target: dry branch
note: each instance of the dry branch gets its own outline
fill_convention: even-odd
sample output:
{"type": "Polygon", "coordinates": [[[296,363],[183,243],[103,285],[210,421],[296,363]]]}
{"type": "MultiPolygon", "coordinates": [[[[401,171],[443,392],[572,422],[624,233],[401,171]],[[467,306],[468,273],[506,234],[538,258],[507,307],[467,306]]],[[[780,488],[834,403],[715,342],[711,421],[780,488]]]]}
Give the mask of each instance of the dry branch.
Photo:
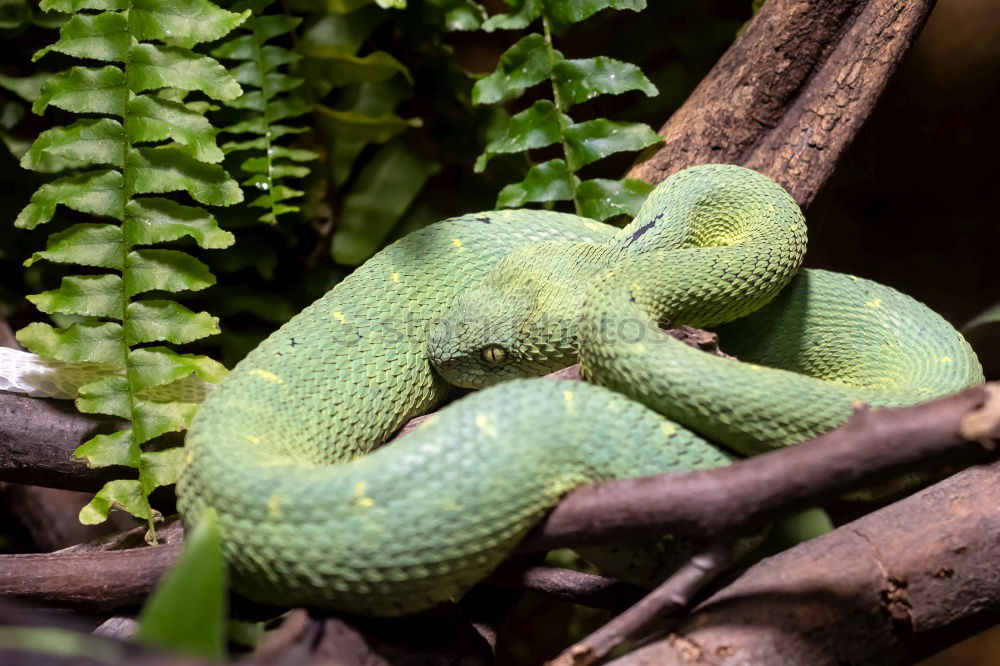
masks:
{"type": "Polygon", "coordinates": [[[714,666],[822,666],[838,664],[908,664],[968,635],[1000,621],[1000,576],[996,575],[1000,552],[1000,462],[964,471],[925,490],[757,564],[695,609],[667,638],[614,661],[615,666],[714,666]]]}
{"type": "Polygon", "coordinates": [[[756,169],[781,183],[803,207],[810,203],[870,113],[893,71],[916,37],[934,5],[932,0],[769,0],[678,111],[659,130],[666,143],[653,157],[632,169],[629,176],[657,183],[682,168],[707,163],[733,163],[756,169]]]}

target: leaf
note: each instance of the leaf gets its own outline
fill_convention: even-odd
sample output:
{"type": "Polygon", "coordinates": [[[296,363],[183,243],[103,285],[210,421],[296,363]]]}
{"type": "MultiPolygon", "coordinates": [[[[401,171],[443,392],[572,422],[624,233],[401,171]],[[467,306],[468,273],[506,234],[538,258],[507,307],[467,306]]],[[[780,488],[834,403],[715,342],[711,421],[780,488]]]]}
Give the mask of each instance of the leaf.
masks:
{"type": "Polygon", "coordinates": [[[383,51],[377,51],[362,57],[356,56],[345,48],[334,45],[321,45],[302,52],[304,56],[323,61],[322,74],[328,84],[334,87],[340,87],[364,81],[371,82],[383,81],[398,73],[403,75],[409,82],[413,82],[412,76],[407,68],[394,57],[383,51]]]}
{"type": "Polygon", "coordinates": [[[136,393],[154,387],[170,383],[194,374],[206,382],[217,383],[226,375],[226,369],[221,364],[205,356],[192,354],[180,354],[165,347],[148,347],[130,351],[128,365],[130,387],[136,393]]]}
{"type": "Polygon", "coordinates": [[[74,457],[83,458],[89,467],[94,468],[104,467],[117,465],[138,468],[140,459],[140,447],[133,442],[131,429],[116,432],[110,435],[99,434],[79,446],[73,453],[74,457]]]}
{"type": "Polygon", "coordinates": [[[206,0],[184,0],[180,2],[168,0],[132,0],[129,15],[133,37],[139,40],[155,39],[171,45],[190,48],[199,43],[213,41],[225,36],[249,17],[252,13],[249,9],[239,13],[229,12],[206,0]]]}
{"type": "Polygon", "coordinates": [[[555,106],[551,101],[542,99],[536,102],[529,108],[511,117],[508,122],[504,132],[501,136],[489,142],[485,150],[477,159],[474,169],[477,173],[482,172],[491,158],[497,154],[519,152],[547,146],[560,141],[562,136],[558,113],[555,106]]]}
{"type": "Polygon", "coordinates": [[[124,74],[117,66],[108,66],[100,68],[73,67],[68,70],[52,76],[43,83],[39,96],[32,105],[33,113],[42,114],[49,105],[77,113],[94,113],[124,116],[128,92],[125,85],[124,74]]]}
{"type": "Polygon", "coordinates": [[[174,291],[199,290],[215,284],[215,278],[204,263],[181,251],[164,249],[142,249],[129,252],[126,261],[126,270],[123,275],[125,295],[130,298],[139,293],[152,290],[174,291]]]}
{"type": "Polygon", "coordinates": [[[627,9],[638,12],[646,8],[646,0],[573,0],[569,2],[561,0],[545,0],[547,14],[552,21],[554,31],[560,33],[571,24],[581,22],[599,11],[606,9],[613,9],[622,10],[627,9]]]}
{"type": "Polygon", "coordinates": [[[215,218],[203,209],[183,205],[172,200],[158,197],[143,197],[129,202],[125,209],[126,214],[123,226],[124,236],[130,245],[144,245],[176,240],[184,236],[190,236],[201,247],[208,249],[217,249],[231,246],[235,241],[233,234],[220,228],[215,218]]]}
{"type": "Polygon", "coordinates": [[[154,142],[172,139],[185,148],[192,157],[200,162],[219,163],[224,157],[223,151],[215,144],[216,131],[204,115],[193,111],[179,103],[150,96],[138,96],[129,101],[126,125],[130,139],[134,142],[154,142]]]}
{"type": "Polygon", "coordinates": [[[113,367],[123,367],[123,353],[122,326],[116,322],[76,322],[65,329],[58,329],[44,323],[38,322],[31,323],[19,331],[18,340],[27,348],[34,353],[45,358],[71,362],[84,362],[104,364],[113,367]]]}
{"type": "Polygon", "coordinates": [[[52,128],[41,133],[21,160],[21,166],[26,169],[44,172],[51,172],[69,168],[76,168],[97,165],[112,165],[120,167],[124,164],[124,138],[121,123],[108,118],[82,119],[68,126],[52,128]]]}
{"type": "Polygon", "coordinates": [[[53,74],[46,71],[40,71],[33,74],[22,77],[14,77],[0,74],[0,87],[13,93],[25,101],[30,103],[35,101],[38,97],[44,84],[53,74]]]}
{"type": "Polygon", "coordinates": [[[214,509],[208,508],[201,513],[197,523],[185,539],[184,548],[176,563],[163,578],[139,615],[135,640],[173,652],[219,660],[223,659],[226,630],[226,580],[220,533],[214,509]]]}
{"type": "Polygon", "coordinates": [[[210,57],[196,54],[183,48],[148,44],[138,44],[133,47],[126,82],[130,90],[137,93],[167,87],[191,91],[199,90],[214,99],[225,101],[239,97],[243,91],[239,84],[220,64],[210,57]]]}
{"type": "Polygon", "coordinates": [[[23,265],[30,266],[40,259],[61,263],[72,263],[121,270],[123,263],[122,229],[115,225],[81,223],[50,235],[47,243],[46,250],[34,253],[23,265]]]}
{"type": "Polygon", "coordinates": [[[636,151],[661,142],[662,138],[644,124],[615,122],[604,119],[596,119],[568,126],[565,130],[564,137],[567,148],[567,161],[571,169],[575,171],[585,165],[617,152],[636,151]]]}
{"type": "Polygon", "coordinates": [[[50,51],[55,51],[80,58],[85,58],[104,61],[127,61],[131,45],[129,31],[128,18],[123,14],[109,12],[94,15],[75,14],[61,27],[59,40],[35,53],[32,60],[36,61],[50,51]]]}
{"type": "Polygon", "coordinates": [[[145,452],[141,454],[140,482],[145,493],[150,493],[158,487],[176,484],[186,464],[186,455],[188,451],[180,447],[173,447],[161,451],[151,452],[145,452]]]}
{"type": "Polygon", "coordinates": [[[347,137],[371,143],[384,143],[397,134],[410,127],[418,127],[422,125],[420,119],[404,119],[394,114],[390,114],[374,117],[351,111],[338,111],[322,105],[317,105],[316,110],[319,114],[319,120],[324,126],[329,134],[339,137],[347,137]]]}
{"type": "Polygon", "coordinates": [[[80,10],[86,9],[99,10],[119,10],[128,9],[131,0],[41,0],[39,6],[44,11],[54,11],[66,13],[74,13],[80,10]]]}
{"type": "Polygon", "coordinates": [[[129,303],[124,321],[125,342],[130,346],[141,343],[161,341],[166,341],[176,344],[182,344],[219,333],[218,319],[206,312],[195,313],[179,303],[163,300],[146,300],[129,303]]]}
{"type": "Polygon", "coordinates": [[[29,204],[20,212],[15,221],[15,226],[22,228],[31,229],[52,219],[57,205],[61,204],[78,211],[100,215],[105,215],[119,219],[123,217],[122,186],[122,177],[119,172],[110,170],[88,172],[75,176],[64,177],[42,185],[32,196],[29,204]]]}
{"type": "Polygon", "coordinates": [[[556,63],[553,69],[554,78],[564,110],[602,94],[619,94],[633,90],[640,90],[648,96],[658,95],[658,90],[636,65],[601,56],[595,58],[576,60],[562,60],[556,63]]]}
{"type": "Polygon", "coordinates": [[[205,204],[226,206],[241,202],[243,198],[242,190],[221,166],[200,162],[186,153],[168,145],[154,148],[142,147],[129,151],[126,188],[131,193],[163,193],[175,191],[186,191],[197,201],[205,204]]]}
{"type": "Polygon", "coordinates": [[[502,208],[520,207],[529,202],[543,202],[573,199],[579,179],[570,172],[565,161],[561,159],[553,159],[531,168],[522,182],[508,185],[499,194],[496,206],[502,208]]]}
{"type": "Polygon", "coordinates": [[[985,310],[974,317],[961,328],[962,332],[967,332],[986,324],[1000,322],[1000,304],[997,304],[985,310]]]}
{"type": "Polygon", "coordinates": [[[344,200],[338,228],[332,239],[332,251],[335,262],[348,265],[358,265],[372,255],[382,244],[396,222],[409,206],[431,176],[439,170],[439,165],[430,162],[399,139],[382,147],[362,169],[354,186],[344,200]],[[390,191],[393,196],[385,196],[390,191]]]}
{"type": "Polygon", "coordinates": [[[501,57],[496,71],[476,82],[472,91],[472,100],[474,104],[489,104],[503,102],[520,96],[524,90],[545,80],[552,70],[544,37],[540,34],[534,33],[523,38],[510,47],[501,57]]]}
{"type": "Polygon", "coordinates": [[[495,15],[483,22],[482,29],[488,33],[497,30],[517,30],[525,28],[541,15],[543,11],[543,0],[508,0],[508,5],[513,9],[513,13],[495,15]]]}
{"type": "Polygon", "coordinates": [[[634,217],[654,186],[644,181],[633,179],[618,180],[592,179],[580,184],[576,191],[576,195],[581,215],[602,221],[618,215],[625,215],[634,217]]]}
{"type": "Polygon", "coordinates": [[[91,501],[80,510],[79,519],[82,524],[89,525],[100,524],[107,519],[109,511],[113,508],[123,510],[139,518],[146,520],[151,519],[151,510],[145,495],[142,490],[138,480],[125,479],[107,482],[91,501]]]}
{"type": "Polygon", "coordinates": [[[107,317],[120,320],[123,314],[121,284],[121,278],[116,275],[88,275],[63,277],[59,288],[27,296],[28,300],[35,304],[42,312],[51,313],[74,314],[101,317],[107,317]]]}
{"type": "Polygon", "coordinates": [[[188,427],[200,404],[181,402],[159,402],[139,399],[134,402],[133,425],[136,441],[145,442],[168,432],[182,431],[188,427]]]}
{"type": "Polygon", "coordinates": [[[118,375],[110,375],[88,383],[79,388],[76,405],[79,410],[86,413],[96,413],[105,414],[127,419],[132,416],[132,402],[129,392],[126,378],[118,375]]]}

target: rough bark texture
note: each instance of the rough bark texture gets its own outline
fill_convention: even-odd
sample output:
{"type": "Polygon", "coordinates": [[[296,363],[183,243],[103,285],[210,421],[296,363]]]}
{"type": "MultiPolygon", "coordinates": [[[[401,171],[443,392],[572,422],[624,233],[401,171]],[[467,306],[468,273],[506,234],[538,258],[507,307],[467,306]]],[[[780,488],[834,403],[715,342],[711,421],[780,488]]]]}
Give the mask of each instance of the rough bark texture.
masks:
{"type": "Polygon", "coordinates": [[[635,167],[628,176],[657,183],[680,169],[703,163],[736,163],[765,173],[788,189],[802,206],[808,205],[833,170],[834,165],[866,119],[889,78],[919,32],[934,4],[932,0],[768,0],[754,19],[679,110],[660,128],[666,144],[650,159],[635,167]]]}
{"type": "Polygon", "coordinates": [[[739,666],[869,664],[900,664],[919,658],[932,642],[919,640],[963,619],[970,630],[1000,620],[1000,576],[996,575],[1000,552],[1000,463],[968,469],[932,487],[757,564],[686,617],[669,638],[640,649],[613,662],[616,666],[726,665],[739,666]]]}

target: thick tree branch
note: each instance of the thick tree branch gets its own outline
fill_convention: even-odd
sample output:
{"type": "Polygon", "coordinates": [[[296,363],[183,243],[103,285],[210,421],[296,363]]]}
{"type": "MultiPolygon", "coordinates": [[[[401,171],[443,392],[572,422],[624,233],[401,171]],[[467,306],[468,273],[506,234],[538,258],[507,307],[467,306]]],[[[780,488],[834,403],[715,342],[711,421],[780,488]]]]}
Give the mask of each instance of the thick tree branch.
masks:
{"type": "Polygon", "coordinates": [[[570,493],[519,546],[521,552],[591,544],[636,534],[652,528],[693,535],[709,536],[764,523],[797,507],[817,505],[909,468],[927,468],[931,462],[947,460],[950,465],[982,458],[996,437],[997,385],[973,387],[955,395],[912,407],[871,411],[858,410],[846,425],[802,444],[745,460],[726,468],[612,481],[586,486],[570,493]]]}
{"type": "Polygon", "coordinates": [[[1000,559],[1000,463],[968,469],[921,492],[865,516],[830,533],[760,562],[695,609],[668,638],[636,651],[614,662],[618,666],[687,666],[696,665],[755,666],[821,666],[837,664],[907,664],[1000,620],[1000,581],[996,564],[1000,559]],[[943,632],[959,627],[942,642],[943,632]]]}
{"type": "Polygon", "coordinates": [[[929,0],[768,0],[754,19],[677,112],[660,128],[666,144],[651,158],[635,167],[628,176],[657,183],[680,169],[703,163],[735,163],[763,172],[787,188],[801,205],[808,205],[833,170],[834,165],[866,119],[896,66],[920,31],[934,3],[929,0]]]}

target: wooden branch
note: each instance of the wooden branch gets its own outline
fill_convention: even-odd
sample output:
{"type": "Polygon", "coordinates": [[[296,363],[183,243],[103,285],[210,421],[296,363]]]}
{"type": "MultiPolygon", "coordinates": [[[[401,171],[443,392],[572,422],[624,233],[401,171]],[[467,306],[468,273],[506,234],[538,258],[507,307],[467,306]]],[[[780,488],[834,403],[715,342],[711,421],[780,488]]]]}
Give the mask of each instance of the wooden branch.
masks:
{"type": "Polygon", "coordinates": [[[520,543],[519,552],[532,552],[604,542],[654,529],[707,537],[764,523],[801,506],[815,506],[908,468],[915,469],[946,459],[951,464],[981,459],[997,436],[996,422],[1000,401],[1000,384],[990,384],[917,406],[872,411],[858,410],[847,424],[807,442],[742,461],[728,467],[605,482],[583,487],[572,492],[520,543]]]}
{"type": "Polygon", "coordinates": [[[1000,576],[996,576],[1000,553],[1000,466],[999,462],[966,470],[923,491],[763,561],[696,608],[668,637],[613,662],[617,666],[707,666],[711,665],[742,666],[824,666],[830,664],[907,664],[1000,621],[1000,576]],[[940,639],[955,624],[960,630],[940,639]]]}
{"type": "Polygon", "coordinates": [[[769,0],[679,110],[660,128],[666,144],[651,158],[632,169],[628,176],[656,183],[682,168],[704,163],[735,163],[763,172],[784,186],[803,207],[809,204],[833,170],[836,161],[860,129],[898,63],[920,31],[933,5],[934,0],[769,0]]]}

